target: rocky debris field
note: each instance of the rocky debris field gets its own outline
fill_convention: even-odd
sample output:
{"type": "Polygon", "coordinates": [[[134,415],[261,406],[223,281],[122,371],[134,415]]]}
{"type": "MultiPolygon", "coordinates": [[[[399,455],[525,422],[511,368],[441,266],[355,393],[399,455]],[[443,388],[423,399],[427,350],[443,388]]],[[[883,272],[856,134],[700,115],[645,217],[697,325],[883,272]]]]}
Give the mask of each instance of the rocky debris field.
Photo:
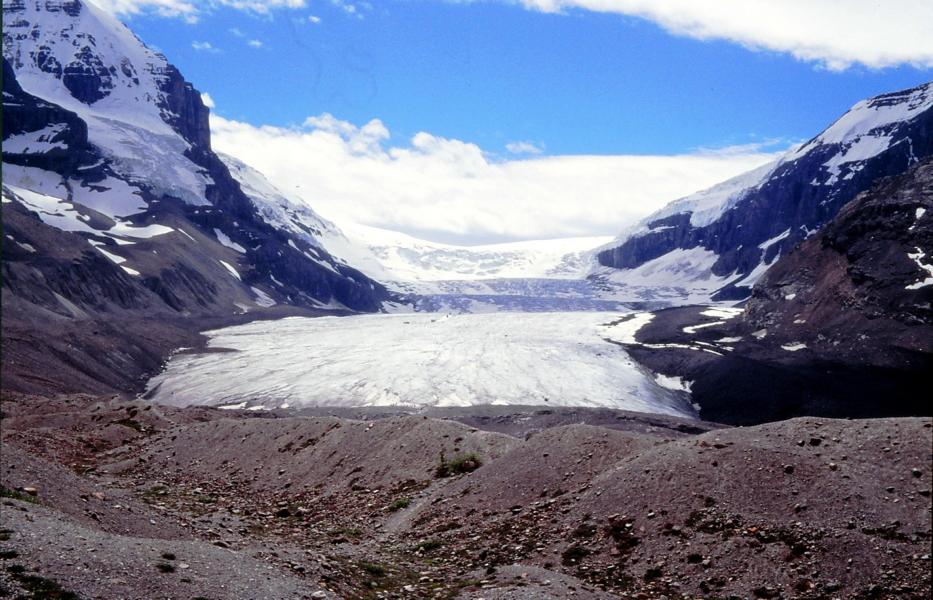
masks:
{"type": "Polygon", "coordinates": [[[690,432],[650,415],[577,414],[603,424],[568,423],[571,415],[512,407],[478,407],[476,416],[407,414],[402,411],[358,410],[352,415],[290,415],[274,412],[165,407],[144,402],[89,396],[42,397],[8,393],[3,396],[0,550],[2,590],[26,598],[802,598],[929,598],[930,592],[932,422],[927,418],[848,420],[805,418],[751,427],[724,428],[700,422],[690,432]]]}

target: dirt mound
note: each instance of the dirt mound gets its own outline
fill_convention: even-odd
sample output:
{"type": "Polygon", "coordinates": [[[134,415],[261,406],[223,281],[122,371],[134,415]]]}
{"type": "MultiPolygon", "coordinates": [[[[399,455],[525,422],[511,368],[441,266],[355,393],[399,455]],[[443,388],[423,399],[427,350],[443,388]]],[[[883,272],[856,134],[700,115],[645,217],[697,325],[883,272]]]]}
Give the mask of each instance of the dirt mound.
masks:
{"type": "Polygon", "coordinates": [[[516,447],[501,459],[485,465],[469,477],[461,479],[438,491],[437,495],[418,510],[415,519],[430,519],[433,502],[448,501],[462,507],[468,507],[466,521],[482,521],[491,513],[501,511],[508,513],[511,507],[544,502],[584,487],[597,476],[620,461],[640,454],[666,441],[655,436],[629,433],[585,425],[571,425],[546,430],[516,447]],[[482,508],[481,512],[468,510],[476,507],[482,508]]]}
{"type": "Polygon", "coordinates": [[[801,419],[762,426],[724,430],[657,445],[635,440],[622,444],[619,455],[586,446],[607,438],[606,431],[562,428],[535,437],[546,443],[531,451],[534,439],[502,458],[503,474],[491,463],[457,484],[441,490],[413,523],[409,535],[435,538],[451,563],[492,567],[519,561],[563,570],[588,582],[618,592],[644,590],[676,597],[681,594],[772,597],[814,597],[838,593],[853,597],[877,595],[916,597],[929,588],[931,428],[929,418],[856,421],[801,419]],[[575,473],[564,488],[547,480],[550,469],[542,449],[566,458],[555,478],[575,473]],[[522,490],[520,475],[511,476],[528,470],[527,482],[542,479],[541,487],[522,490]],[[592,453],[593,469],[579,459],[592,453]]]}
{"type": "Polygon", "coordinates": [[[74,596],[46,596],[52,585],[81,597],[140,599],[161,598],[248,598],[275,600],[290,598],[335,598],[331,594],[312,596],[321,589],[297,575],[273,569],[264,561],[201,541],[156,539],[116,535],[79,525],[57,512],[41,507],[10,503],[4,510],[5,541],[1,542],[6,569],[14,585],[18,583],[35,594],[27,597],[37,598],[74,596]]]}
{"type": "Polygon", "coordinates": [[[294,492],[311,489],[321,493],[337,493],[354,487],[379,488],[410,481],[419,482],[433,480],[443,454],[446,460],[475,455],[481,462],[492,462],[518,444],[518,440],[509,436],[481,431],[454,422],[410,416],[364,422],[332,418],[224,419],[189,426],[152,440],[141,455],[149,470],[182,471],[195,478],[220,478],[241,483],[251,489],[266,491],[287,488],[294,492]]]}

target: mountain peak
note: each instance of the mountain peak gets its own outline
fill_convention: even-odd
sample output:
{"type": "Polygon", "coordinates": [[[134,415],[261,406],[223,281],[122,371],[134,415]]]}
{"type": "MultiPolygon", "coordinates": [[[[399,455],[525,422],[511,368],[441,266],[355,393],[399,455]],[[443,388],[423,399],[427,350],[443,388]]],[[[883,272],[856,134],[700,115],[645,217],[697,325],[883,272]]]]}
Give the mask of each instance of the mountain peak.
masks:
{"type": "Polygon", "coordinates": [[[18,0],[4,0],[3,54],[11,63],[23,88],[28,92],[77,113],[85,119],[94,118],[120,121],[159,135],[179,135],[190,145],[204,149],[210,149],[208,120],[209,110],[201,103],[200,95],[162,55],[150,49],[118,19],[91,3],[80,0],[33,2],[18,0]]]}
{"type": "Polygon", "coordinates": [[[776,260],[833,218],[843,206],[881,177],[898,175],[933,152],[933,81],[908,89],[877,96],[858,102],[816,137],[773,162],[713,187],[677,200],[648,217],[598,253],[600,267],[593,276],[629,288],[631,293],[644,300],[645,287],[657,287],[657,273],[677,273],[677,288],[668,299],[687,301],[745,299],[754,283],[776,260]]]}

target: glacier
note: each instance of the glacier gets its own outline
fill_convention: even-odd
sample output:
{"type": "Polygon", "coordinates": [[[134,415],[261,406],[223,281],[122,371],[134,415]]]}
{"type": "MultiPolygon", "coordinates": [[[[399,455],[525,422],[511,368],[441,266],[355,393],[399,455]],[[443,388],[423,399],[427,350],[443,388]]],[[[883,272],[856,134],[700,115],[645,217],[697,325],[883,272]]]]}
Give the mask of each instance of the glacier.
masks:
{"type": "Polygon", "coordinates": [[[204,404],[219,407],[268,408],[314,406],[409,406],[529,405],[606,407],[694,418],[688,394],[659,383],[653,373],[638,365],[619,343],[612,341],[620,314],[599,312],[542,313],[440,314],[430,313],[309,318],[297,317],[274,321],[259,321],[209,332],[208,352],[175,354],[163,372],[150,381],[146,397],[163,404],[180,405],[204,404]]]}

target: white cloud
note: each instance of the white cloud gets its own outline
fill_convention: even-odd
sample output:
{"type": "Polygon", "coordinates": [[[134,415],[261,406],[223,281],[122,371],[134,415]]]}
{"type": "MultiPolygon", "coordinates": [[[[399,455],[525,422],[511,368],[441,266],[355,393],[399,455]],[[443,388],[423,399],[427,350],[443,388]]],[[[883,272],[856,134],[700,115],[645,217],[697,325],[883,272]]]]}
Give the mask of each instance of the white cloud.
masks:
{"type": "Polygon", "coordinates": [[[250,47],[257,48],[262,48],[263,46],[263,42],[259,40],[255,39],[250,39],[247,43],[250,47]]]}
{"type": "Polygon", "coordinates": [[[308,22],[312,23],[313,24],[317,24],[321,23],[322,19],[318,16],[314,15],[309,15],[308,18],[308,22]]]}
{"type": "Polygon", "coordinates": [[[368,2],[362,1],[340,0],[331,0],[331,4],[336,7],[343,10],[347,14],[356,17],[360,19],[364,18],[363,13],[365,11],[372,10],[372,5],[368,2]]]}
{"type": "Polygon", "coordinates": [[[197,22],[200,11],[196,1],[182,0],[91,0],[97,5],[104,10],[118,15],[131,16],[148,13],[166,17],[182,18],[190,23],[197,22]]]}
{"type": "Polygon", "coordinates": [[[201,98],[204,105],[212,110],[215,106],[215,103],[212,97],[208,93],[204,92],[201,94],[201,98]]]}
{"type": "Polygon", "coordinates": [[[210,43],[211,42],[194,41],[191,44],[192,48],[198,51],[213,53],[217,53],[221,51],[210,43]]]}
{"type": "Polygon", "coordinates": [[[532,142],[526,141],[516,141],[505,144],[506,149],[513,154],[530,154],[537,155],[543,153],[543,147],[539,146],[532,142]]]}
{"type": "Polygon", "coordinates": [[[306,4],[305,0],[210,0],[207,4],[221,5],[238,9],[254,12],[260,14],[268,14],[273,10],[281,8],[294,9],[304,8],[306,4]]]}
{"type": "Polygon", "coordinates": [[[259,127],[211,115],[212,145],[264,172],[280,189],[297,194],[326,217],[390,228],[440,241],[470,242],[614,234],[670,201],[719,182],[775,157],[756,148],[705,150],[677,156],[556,156],[496,161],[475,144],[419,132],[404,144],[390,144],[390,132],[379,119],[359,127],[326,114],[309,118],[299,128],[259,127]]]}
{"type": "Polygon", "coordinates": [[[924,68],[933,67],[933,5],[929,0],[739,0],[516,0],[526,8],[544,12],[560,12],[569,9],[580,9],[639,17],[654,22],[671,33],[703,40],[724,39],[752,48],[789,53],[800,60],[815,62],[832,70],[841,70],[858,63],[874,69],[909,64],[924,68]]]}
{"type": "Polygon", "coordinates": [[[262,15],[266,15],[277,9],[297,9],[306,7],[306,0],[92,0],[96,5],[109,12],[123,16],[131,16],[145,14],[152,14],[165,17],[173,17],[182,18],[190,23],[195,23],[204,12],[220,7],[227,7],[262,15]]]}

